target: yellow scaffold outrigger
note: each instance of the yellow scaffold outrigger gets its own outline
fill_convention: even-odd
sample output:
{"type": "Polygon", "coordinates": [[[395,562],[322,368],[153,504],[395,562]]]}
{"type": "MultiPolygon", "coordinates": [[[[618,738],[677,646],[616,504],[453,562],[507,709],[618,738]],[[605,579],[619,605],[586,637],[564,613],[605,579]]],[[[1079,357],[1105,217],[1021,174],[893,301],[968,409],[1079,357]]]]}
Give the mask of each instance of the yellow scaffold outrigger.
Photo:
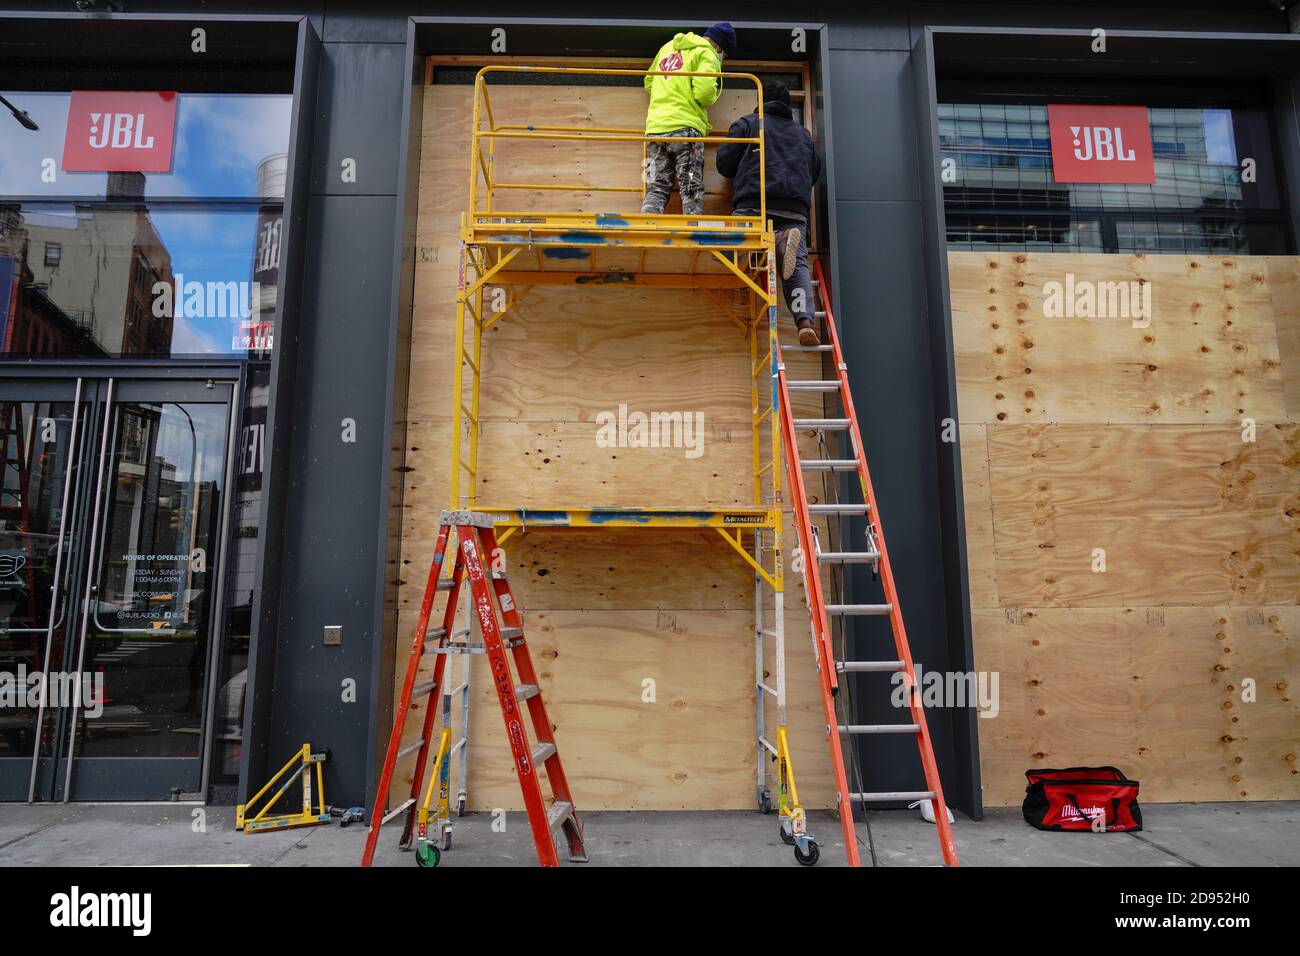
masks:
{"type": "Polygon", "coordinates": [[[313,753],[309,743],[305,743],[289,760],[247,803],[236,807],[236,829],[249,833],[328,823],[332,818],[325,803],[323,776],[323,765],[329,755],[325,752],[313,753]],[[302,781],[302,808],[300,812],[270,816],[266,814],[300,777],[302,781]],[[296,765],[297,768],[257,813],[249,819],[248,815],[256,803],[283,777],[296,765]],[[319,811],[313,809],[312,767],[316,768],[316,789],[319,811]]]}

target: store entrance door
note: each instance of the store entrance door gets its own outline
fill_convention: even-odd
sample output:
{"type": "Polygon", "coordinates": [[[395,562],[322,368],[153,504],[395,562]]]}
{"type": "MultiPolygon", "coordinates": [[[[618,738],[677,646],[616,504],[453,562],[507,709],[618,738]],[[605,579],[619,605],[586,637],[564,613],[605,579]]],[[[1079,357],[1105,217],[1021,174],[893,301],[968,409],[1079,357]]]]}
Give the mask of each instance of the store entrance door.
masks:
{"type": "Polygon", "coordinates": [[[233,382],[84,378],[40,380],[0,378],[0,729],[0,800],[50,801],[202,799],[219,628],[220,555],[229,485],[233,382]]]}

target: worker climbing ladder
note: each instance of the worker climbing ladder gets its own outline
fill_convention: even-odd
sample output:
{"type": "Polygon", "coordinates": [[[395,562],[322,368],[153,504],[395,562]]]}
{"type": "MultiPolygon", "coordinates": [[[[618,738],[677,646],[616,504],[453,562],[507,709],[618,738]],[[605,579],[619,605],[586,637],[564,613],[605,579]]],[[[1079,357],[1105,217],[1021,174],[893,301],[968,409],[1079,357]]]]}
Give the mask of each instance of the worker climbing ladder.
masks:
{"type": "MultiPolygon", "coordinates": [[[[849,864],[856,867],[860,863],[853,817],[854,805],[924,801],[932,805],[944,863],[957,866],[958,862],[932,744],[922,704],[874,491],[872,486],[824,274],[819,261],[815,268],[816,295],[828,345],[779,347],[781,352],[811,350],[828,355],[835,371],[833,379],[789,380],[783,359],[777,363],[780,411],[793,508],[798,533],[826,726],[843,835],[849,864]],[[908,734],[915,739],[927,788],[922,791],[872,791],[850,789],[843,745],[855,754],[854,737],[869,734],[908,734]],[[903,673],[910,719],[903,723],[855,724],[838,712],[853,710],[843,704],[849,696],[840,692],[844,675],[870,672],[903,673]],[[831,619],[844,623],[860,615],[888,617],[892,632],[896,658],[888,660],[843,660],[836,654],[831,619]],[[886,603],[873,605],[828,602],[821,575],[822,569],[852,564],[870,565],[879,575],[886,603]],[[861,503],[809,502],[804,472],[856,473],[861,487],[861,503]],[[840,520],[860,516],[866,518],[866,541],[864,550],[842,550],[824,545],[815,519],[840,520]],[[797,437],[800,429],[814,431],[821,449],[827,449],[826,434],[846,434],[852,458],[827,457],[801,458],[797,437]],[[839,402],[841,411],[837,417],[795,419],[790,395],[809,391],[839,402]]],[[[860,769],[854,779],[861,787],[860,769]]]]}
{"type": "MultiPolygon", "coordinates": [[[[397,816],[404,818],[399,847],[410,848],[417,822],[425,828],[433,795],[446,784],[442,771],[447,754],[449,733],[446,729],[435,739],[434,728],[448,656],[475,652],[476,646],[460,640],[465,630],[453,632],[462,585],[468,582],[473,615],[482,636],[481,651],[487,658],[539,860],[543,866],[558,866],[555,832],[563,830],[571,861],[586,861],[582,833],[524,634],[521,615],[504,572],[490,565],[498,545],[490,516],[462,510],[443,512],[434,553],[376,797],[361,865],[372,865],[382,825],[397,816]],[[411,789],[408,799],[384,814],[397,762],[412,754],[417,755],[411,789]],[[415,702],[427,699],[420,736],[403,744],[406,719],[415,702]],[[437,655],[431,680],[417,685],[421,661],[429,654],[437,655]],[[447,593],[440,626],[431,627],[437,593],[447,593]],[[437,765],[421,802],[425,770],[432,752],[437,765]],[[554,799],[547,807],[539,773],[543,769],[554,799]],[[530,747],[524,712],[532,725],[535,741],[530,747]],[[453,558],[450,573],[443,577],[449,551],[453,558]]],[[[426,834],[421,833],[422,850],[416,860],[430,866],[437,856],[424,853],[426,834]]]]}

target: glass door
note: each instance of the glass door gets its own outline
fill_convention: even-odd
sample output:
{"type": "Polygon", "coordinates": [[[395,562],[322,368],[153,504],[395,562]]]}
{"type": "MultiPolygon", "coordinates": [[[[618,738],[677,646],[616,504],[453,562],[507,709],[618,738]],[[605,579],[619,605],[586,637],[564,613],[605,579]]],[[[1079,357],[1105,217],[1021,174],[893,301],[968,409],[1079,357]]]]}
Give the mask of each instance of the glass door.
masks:
{"type": "MultiPolygon", "coordinates": [[[[228,383],[81,379],[75,385],[65,432],[79,439],[68,451],[63,487],[47,492],[46,499],[66,491],[54,540],[62,543],[39,566],[62,586],[48,588],[43,633],[33,633],[25,646],[11,633],[13,648],[0,665],[13,671],[39,646],[48,648],[36,658],[44,688],[15,718],[7,760],[29,759],[26,800],[157,800],[201,796],[216,643],[222,531],[228,493],[232,385],[228,383]]],[[[12,623],[25,623],[43,607],[19,593],[7,605],[12,623]]],[[[5,491],[24,488],[18,476],[33,463],[11,457],[6,464],[5,491]]],[[[0,790],[14,800],[12,772],[0,765],[0,790]]],[[[45,514],[29,479],[26,494],[30,512],[45,514]]],[[[36,527],[19,507],[13,528],[36,527]]],[[[26,394],[31,383],[5,383],[11,391],[26,394]]],[[[11,563],[0,550],[0,574],[11,563]]],[[[0,407],[29,406],[32,402],[12,401],[0,407]]],[[[12,564],[24,558],[15,547],[12,564]]]]}
{"type": "Polygon", "coordinates": [[[5,382],[0,392],[0,679],[0,801],[29,800],[35,795],[37,767],[52,760],[58,713],[46,707],[49,677],[62,667],[76,618],[71,598],[85,552],[81,537],[83,528],[75,519],[91,476],[84,462],[95,390],[78,380],[5,382]]]}

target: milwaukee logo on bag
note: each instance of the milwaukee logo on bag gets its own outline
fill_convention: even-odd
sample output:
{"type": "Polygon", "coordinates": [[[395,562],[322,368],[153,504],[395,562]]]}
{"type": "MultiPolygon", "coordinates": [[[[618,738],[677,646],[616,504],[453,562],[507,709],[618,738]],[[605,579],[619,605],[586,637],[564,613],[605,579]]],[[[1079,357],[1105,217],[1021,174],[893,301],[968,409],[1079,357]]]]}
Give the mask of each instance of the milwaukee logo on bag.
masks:
{"type": "Polygon", "coordinates": [[[1127,779],[1119,768],[1109,767],[1026,770],[1028,783],[1023,809],[1024,817],[1029,824],[1041,830],[1089,832],[1138,831],[1142,829],[1141,811],[1137,800],[1139,782],[1127,779]]]}

